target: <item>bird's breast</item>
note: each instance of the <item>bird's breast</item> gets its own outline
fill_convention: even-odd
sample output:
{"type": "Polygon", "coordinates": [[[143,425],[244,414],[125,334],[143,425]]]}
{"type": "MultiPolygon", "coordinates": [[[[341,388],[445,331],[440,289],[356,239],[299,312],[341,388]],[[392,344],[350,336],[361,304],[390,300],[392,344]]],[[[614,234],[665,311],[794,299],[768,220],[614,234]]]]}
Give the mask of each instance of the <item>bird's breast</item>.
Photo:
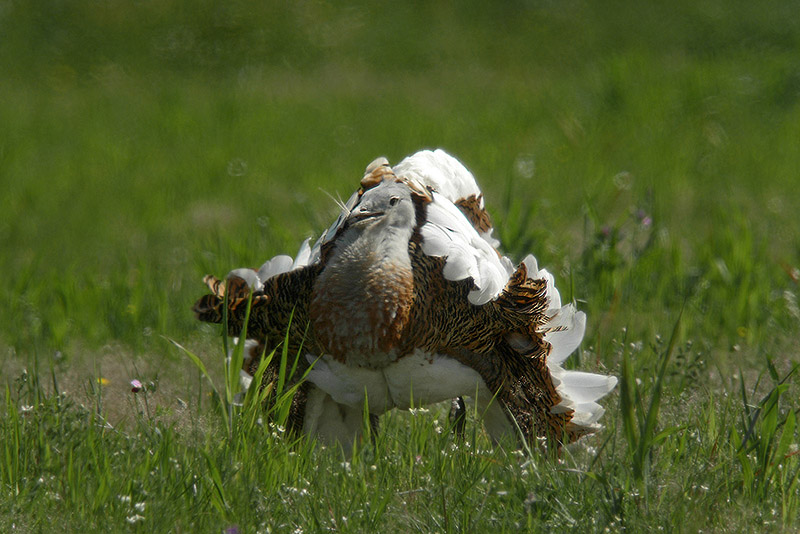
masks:
{"type": "Polygon", "coordinates": [[[327,354],[348,365],[372,368],[382,368],[403,355],[399,353],[400,340],[408,320],[413,298],[413,278],[410,264],[393,261],[381,261],[367,255],[356,260],[334,262],[321,273],[314,287],[311,306],[311,318],[315,337],[327,354]]]}

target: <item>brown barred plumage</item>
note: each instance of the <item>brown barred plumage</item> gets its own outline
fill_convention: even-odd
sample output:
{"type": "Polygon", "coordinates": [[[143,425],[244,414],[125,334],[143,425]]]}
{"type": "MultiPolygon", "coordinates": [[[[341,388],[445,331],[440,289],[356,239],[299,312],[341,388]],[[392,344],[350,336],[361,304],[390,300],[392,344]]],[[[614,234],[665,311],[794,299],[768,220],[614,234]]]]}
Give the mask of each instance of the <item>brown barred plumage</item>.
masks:
{"type": "Polygon", "coordinates": [[[482,195],[469,195],[471,196],[459,199],[454,203],[464,214],[478,232],[488,232],[492,227],[491,219],[488,213],[482,206],[482,195]]]}

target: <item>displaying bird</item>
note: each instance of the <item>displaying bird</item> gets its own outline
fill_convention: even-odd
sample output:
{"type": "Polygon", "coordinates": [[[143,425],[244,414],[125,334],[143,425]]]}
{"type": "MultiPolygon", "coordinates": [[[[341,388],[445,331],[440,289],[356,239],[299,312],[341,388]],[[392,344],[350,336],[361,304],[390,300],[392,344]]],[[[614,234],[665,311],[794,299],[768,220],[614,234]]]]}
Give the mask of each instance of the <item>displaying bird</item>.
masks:
{"type": "MultiPolygon", "coordinates": [[[[391,168],[383,157],[372,163],[337,220],[312,248],[305,241],[296,259],[276,257],[259,270],[236,270],[223,282],[206,276],[212,294],[199,299],[194,309],[199,319],[220,323],[227,290],[229,331],[236,336],[241,331],[246,301],[253,290],[252,307],[247,336],[268,347],[288,338],[291,348],[305,351],[310,368],[305,396],[317,395],[321,409],[342,414],[328,429],[316,433],[348,444],[347,436],[356,436],[362,427],[356,416],[365,406],[375,416],[393,408],[403,409],[463,396],[475,398],[489,435],[495,440],[520,433],[528,441],[544,436],[559,444],[596,430],[603,410],[596,401],[616,386],[615,377],[565,370],[560,365],[579,344],[585,330],[585,315],[570,304],[563,306],[550,274],[529,255],[517,266],[499,253],[475,178],[462,164],[441,150],[419,152],[391,168]]],[[[319,417],[308,410],[311,403],[300,396],[297,426],[307,431],[319,417]]]]}

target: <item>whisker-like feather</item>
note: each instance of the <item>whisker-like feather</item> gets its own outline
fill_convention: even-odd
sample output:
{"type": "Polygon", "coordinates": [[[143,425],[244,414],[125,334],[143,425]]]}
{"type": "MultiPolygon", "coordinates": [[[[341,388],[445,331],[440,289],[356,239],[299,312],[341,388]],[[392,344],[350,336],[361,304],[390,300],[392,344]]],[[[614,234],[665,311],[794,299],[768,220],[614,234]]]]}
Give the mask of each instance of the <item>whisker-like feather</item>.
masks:
{"type": "Polygon", "coordinates": [[[321,187],[317,188],[326,195],[339,207],[341,211],[347,211],[347,207],[345,203],[338,192],[335,197],[330,193],[321,187]]]}

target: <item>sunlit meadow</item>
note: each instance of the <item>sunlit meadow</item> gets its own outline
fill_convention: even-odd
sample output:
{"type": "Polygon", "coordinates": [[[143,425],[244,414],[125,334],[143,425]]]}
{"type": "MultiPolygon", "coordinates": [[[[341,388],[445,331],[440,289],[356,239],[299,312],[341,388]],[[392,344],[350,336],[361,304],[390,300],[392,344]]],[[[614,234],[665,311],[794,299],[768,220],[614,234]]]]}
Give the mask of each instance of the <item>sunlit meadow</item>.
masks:
{"type": "Polygon", "coordinates": [[[643,3],[556,1],[355,3],[158,0],[137,2],[0,0],[0,317],[0,532],[481,532],[560,531],[593,532],[792,532],[800,528],[798,428],[800,340],[800,3],[704,2],[643,3]],[[285,434],[278,415],[267,425],[254,397],[234,404],[236,369],[226,369],[219,329],[195,322],[189,307],[204,290],[200,278],[295,251],[302,240],[325,229],[338,213],[333,197],[350,195],[368,162],[383,154],[394,163],[421,148],[443,147],[463,161],[479,179],[505,252],[518,261],[529,251],[556,275],[562,294],[588,313],[588,334],[570,366],[617,375],[621,384],[605,400],[604,430],[552,457],[506,444],[494,447],[474,420],[461,444],[449,432],[445,406],[383,416],[379,433],[349,454],[285,434]]]}

